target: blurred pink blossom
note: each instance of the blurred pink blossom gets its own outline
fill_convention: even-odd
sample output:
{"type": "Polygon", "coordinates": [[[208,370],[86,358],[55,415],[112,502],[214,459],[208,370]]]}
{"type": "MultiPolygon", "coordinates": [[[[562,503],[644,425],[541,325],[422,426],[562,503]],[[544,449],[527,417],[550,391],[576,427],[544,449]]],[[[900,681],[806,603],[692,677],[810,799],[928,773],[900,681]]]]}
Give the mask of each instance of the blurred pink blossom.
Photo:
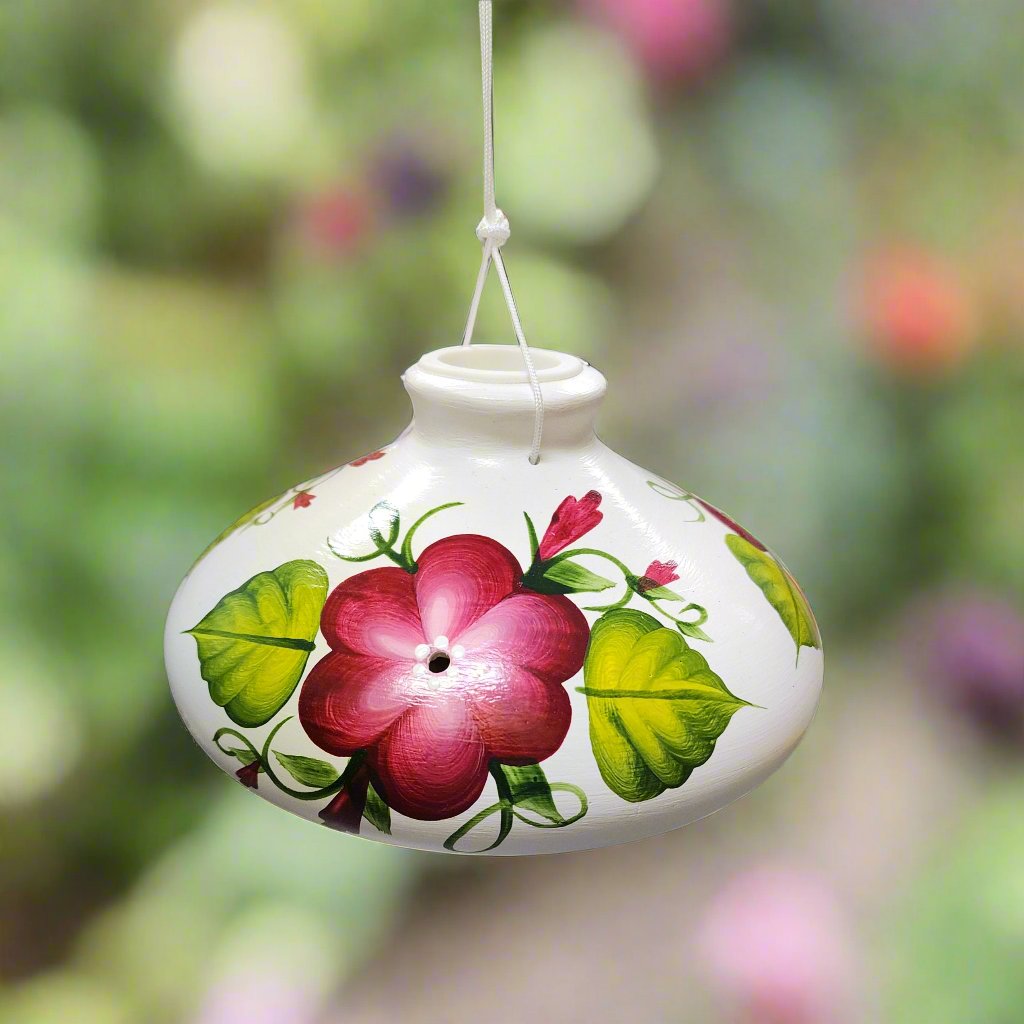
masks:
{"type": "Polygon", "coordinates": [[[841,907],[829,887],[816,877],[794,868],[766,866],[748,871],[732,879],[715,897],[706,914],[700,934],[701,949],[715,987],[754,1024],[831,1024],[846,1019],[854,976],[852,942],[841,907]]]}
{"type": "Polygon", "coordinates": [[[652,78],[663,83],[696,80],[718,64],[727,51],[733,34],[733,24],[728,0],[578,0],[581,9],[619,34],[643,64],[652,78]]]}
{"type": "Polygon", "coordinates": [[[327,256],[342,256],[353,252],[368,236],[373,226],[374,212],[368,199],[360,190],[343,186],[333,186],[307,199],[302,205],[299,212],[299,220],[307,238],[318,251],[327,256]]]}
{"type": "Polygon", "coordinates": [[[232,973],[219,980],[207,993],[199,1011],[193,1019],[193,1024],[316,1024],[320,1002],[313,993],[272,970],[255,968],[251,971],[232,973]]]}

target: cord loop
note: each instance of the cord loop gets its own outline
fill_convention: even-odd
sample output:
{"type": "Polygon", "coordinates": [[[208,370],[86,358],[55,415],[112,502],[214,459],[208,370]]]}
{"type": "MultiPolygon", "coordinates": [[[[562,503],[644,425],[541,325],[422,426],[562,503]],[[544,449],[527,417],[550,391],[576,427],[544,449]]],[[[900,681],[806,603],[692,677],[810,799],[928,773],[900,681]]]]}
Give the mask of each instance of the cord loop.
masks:
{"type": "Polygon", "coordinates": [[[476,234],[483,247],[481,263],[467,321],[463,342],[464,347],[471,344],[480,302],[490,266],[494,265],[505,298],[518,344],[521,350],[534,403],[534,430],[529,456],[530,463],[535,465],[539,462],[544,420],[544,401],[540,383],[518,312],[500,250],[511,237],[509,220],[495,204],[493,123],[493,51],[492,0],[479,0],[484,128],[483,177],[484,190],[484,217],[477,226],[476,234]]]}

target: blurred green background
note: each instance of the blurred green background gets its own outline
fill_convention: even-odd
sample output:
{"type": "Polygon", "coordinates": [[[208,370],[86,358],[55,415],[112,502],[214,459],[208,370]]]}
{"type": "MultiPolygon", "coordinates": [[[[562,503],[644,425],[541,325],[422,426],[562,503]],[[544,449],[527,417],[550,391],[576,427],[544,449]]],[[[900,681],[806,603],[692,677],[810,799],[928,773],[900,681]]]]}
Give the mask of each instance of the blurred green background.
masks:
{"type": "MultiPolygon", "coordinates": [[[[173,712],[161,666],[161,622],[176,584],[212,536],[260,499],[390,440],[409,416],[397,375],[423,351],[459,340],[479,258],[480,99],[476,5],[470,0],[136,0],[6,0],[0,7],[0,328],[4,502],[0,526],[0,1020],[5,1024],[344,1024],[392,1021],[1013,1024],[1024,1019],[1024,13],[1020,0],[501,0],[496,8],[497,194],[514,227],[506,258],[531,342],[591,358],[611,380],[601,434],[616,450],[724,506],[781,552],[809,593],[828,641],[826,693],[815,727],[786,768],[755,794],[710,819],[655,841],[571,857],[499,861],[408,853],[319,831],[252,798],[200,757],[173,712]]],[[[505,310],[492,282],[477,338],[512,341],[505,310]]]]}

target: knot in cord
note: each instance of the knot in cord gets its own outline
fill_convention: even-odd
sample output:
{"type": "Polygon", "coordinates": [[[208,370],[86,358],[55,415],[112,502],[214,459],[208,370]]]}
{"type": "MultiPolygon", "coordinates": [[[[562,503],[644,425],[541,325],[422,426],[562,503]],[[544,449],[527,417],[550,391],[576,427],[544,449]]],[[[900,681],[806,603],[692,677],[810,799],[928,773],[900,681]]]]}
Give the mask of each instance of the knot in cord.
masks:
{"type": "Polygon", "coordinates": [[[476,236],[481,243],[490,242],[495,249],[501,248],[509,239],[511,234],[510,223],[501,209],[496,209],[494,218],[489,218],[486,214],[476,227],[476,236]]]}

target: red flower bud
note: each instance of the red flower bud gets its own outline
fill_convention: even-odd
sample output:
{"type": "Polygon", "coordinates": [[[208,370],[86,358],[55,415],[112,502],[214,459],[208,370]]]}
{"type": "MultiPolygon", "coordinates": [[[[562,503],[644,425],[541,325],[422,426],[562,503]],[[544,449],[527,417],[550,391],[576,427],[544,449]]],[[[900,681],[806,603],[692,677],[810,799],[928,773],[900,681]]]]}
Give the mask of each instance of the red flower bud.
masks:
{"type": "Polygon", "coordinates": [[[254,760],[250,763],[243,766],[235,772],[236,776],[241,783],[248,788],[254,789],[258,789],[258,777],[260,770],[260,761],[254,760]]]}
{"type": "Polygon", "coordinates": [[[295,495],[293,502],[293,508],[296,509],[309,507],[317,495],[305,490],[304,490],[295,495]]]}
{"type": "Polygon", "coordinates": [[[555,512],[539,546],[538,557],[540,561],[546,561],[593,529],[602,521],[603,515],[598,509],[602,499],[598,491],[592,490],[578,500],[571,496],[564,499],[555,512]]]}
{"type": "Polygon", "coordinates": [[[664,563],[656,560],[651,562],[643,576],[637,581],[636,588],[641,594],[657,587],[666,586],[680,578],[676,572],[677,564],[674,560],[664,563]]]}
{"type": "Polygon", "coordinates": [[[345,786],[318,815],[327,827],[351,834],[358,834],[367,798],[369,782],[369,772],[363,764],[347,782],[345,786]]]}

